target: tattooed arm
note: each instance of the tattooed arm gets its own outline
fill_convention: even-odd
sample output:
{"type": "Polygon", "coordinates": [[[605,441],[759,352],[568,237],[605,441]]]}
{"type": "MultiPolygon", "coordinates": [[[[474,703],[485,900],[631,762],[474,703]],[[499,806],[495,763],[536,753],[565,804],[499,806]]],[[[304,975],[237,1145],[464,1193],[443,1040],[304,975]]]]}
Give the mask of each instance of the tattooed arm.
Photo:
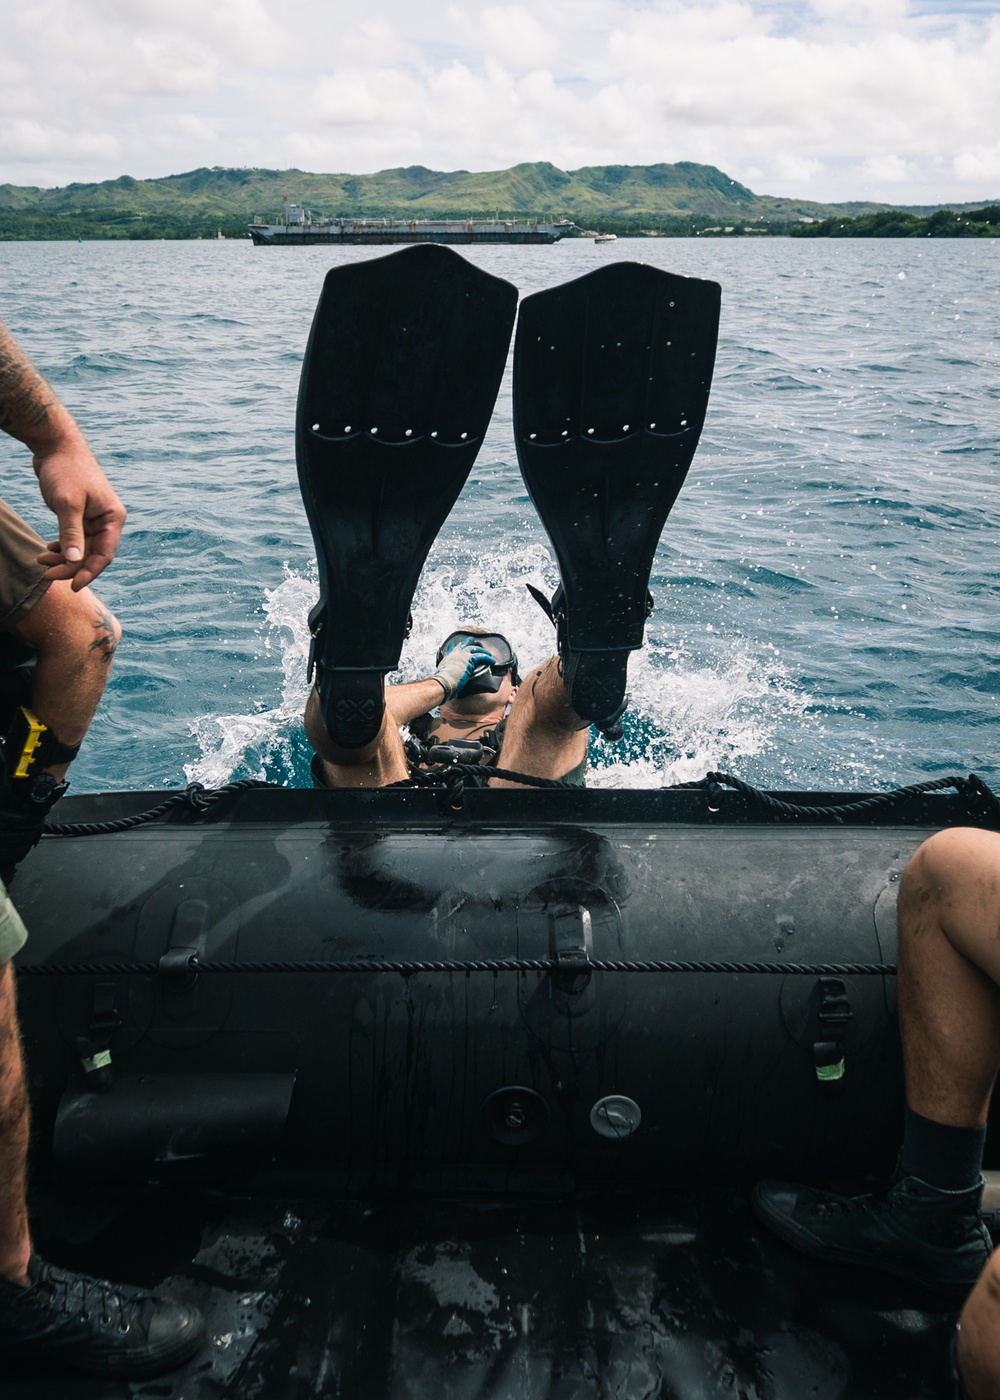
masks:
{"type": "Polygon", "coordinates": [[[94,457],[74,420],[0,321],[0,427],[30,448],[43,499],[57,517],[60,535],[38,558],[47,568],[46,576],[53,579],[71,579],[74,592],[84,588],[105,568],[115,554],[125,517],[125,509],[94,457]]]}

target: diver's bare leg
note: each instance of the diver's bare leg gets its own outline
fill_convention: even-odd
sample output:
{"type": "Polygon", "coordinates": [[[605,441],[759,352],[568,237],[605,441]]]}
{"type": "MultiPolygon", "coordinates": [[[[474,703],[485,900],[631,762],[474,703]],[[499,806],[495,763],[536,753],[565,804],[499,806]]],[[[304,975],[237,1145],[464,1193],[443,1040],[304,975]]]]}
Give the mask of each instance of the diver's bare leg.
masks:
{"type": "Polygon", "coordinates": [[[898,996],[908,1106],[923,1117],[955,1127],[978,1127],[985,1122],[1000,1059],[1000,879],[1000,834],[977,830],[957,828],[938,832],[921,846],[904,872],[899,895],[900,942],[898,996]]]}
{"type": "MultiPolygon", "coordinates": [[[[64,745],[79,744],[88,730],[107,682],[114,653],[122,632],[116,618],[88,587],[74,594],[69,581],[54,581],[26,615],[14,627],[14,632],[38,650],[31,704],[34,711],[64,745]]],[[[60,780],[66,775],[66,763],[46,769],[60,780]]]]}
{"type": "Polygon", "coordinates": [[[375,740],[362,748],[352,749],[336,745],[331,739],[323,722],[317,691],[313,687],[307,701],[304,720],[305,735],[320,759],[321,775],[324,783],[331,788],[370,788],[381,787],[410,777],[401,737],[388,707],[383,717],[380,731],[375,740]]]}
{"type": "Polygon", "coordinates": [[[27,1283],[27,1268],[31,1250],[26,1203],[26,1166],[29,1131],[29,1117],[16,1012],[15,981],[11,963],[7,962],[0,969],[0,1275],[13,1281],[27,1283]]]}
{"type": "MultiPolygon", "coordinates": [[[[557,658],[553,657],[524,677],[511,707],[504,735],[500,766],[533,776],[558,779],[578,766],[586,758],[590,723],[579,717],[570,705],[557,658]]],[[[495,778],[490,786],[510,787],[515,785],[495,778]]]]}

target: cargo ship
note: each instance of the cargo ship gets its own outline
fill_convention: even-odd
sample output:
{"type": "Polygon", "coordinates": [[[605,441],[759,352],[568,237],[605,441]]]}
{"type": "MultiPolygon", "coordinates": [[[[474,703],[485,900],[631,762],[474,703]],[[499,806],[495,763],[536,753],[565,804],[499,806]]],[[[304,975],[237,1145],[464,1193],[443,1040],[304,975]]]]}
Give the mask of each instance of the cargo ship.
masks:
{"type": "Polygon", "coordinates": [[[552,244],[577,230],[575,224],[568,220],[545,223],[525,219],[449,220],[359,219],[339,217],[315,217],[301,206],[289,205],[280,223],[267,224],[257,218],[249,226],[249,232],[255,246],[290,246],[340,244],[399,244],[422,243],[457,244],[552,244]]]}

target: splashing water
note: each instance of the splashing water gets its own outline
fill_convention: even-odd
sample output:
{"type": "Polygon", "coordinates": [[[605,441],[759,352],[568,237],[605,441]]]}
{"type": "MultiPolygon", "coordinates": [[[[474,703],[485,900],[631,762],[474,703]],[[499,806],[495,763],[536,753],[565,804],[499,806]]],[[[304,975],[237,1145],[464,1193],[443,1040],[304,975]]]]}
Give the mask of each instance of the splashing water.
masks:
{"type": "Polygon", "coordinates": [[[265,590],[265,623],[261,642],[264,651],[279,647],[283,680],[280,702],[275,708],[240,714],[209,714],[194,721],[190,730],[201,746],[201,758],[184,766],[188,781],[215,788],[235,778],[256,778],[288,785],[308,784],[308,748],[302,730],[302,717],[308,689],[306,677],[310,637],[306,620],[317,593],[316,579],[305,577],[285,565],[285,580],[273,590],[265,590]]]}
{"type": "Polygon", "coordinates": [[[744,641],[736,641],[720,655],[703,662],[675,646],[668,655],[655,645],[631,657],[629,673],[630,712],[626,718],[624,742],[619,747],[592,742],[589,786],[597,788],[643,788],[669,786],[702,778],[707,771],[733,769],[745,773],[747,762],[774,750],[777,730],[791,719],[805,722],[810,698],[794,689],[770,660],[754,655],[744,641]]]}
{"type": "MultiPolygon", "coordinates": [[[[594,735],[588,785],[603,788],[655,788],[698,779],[708,770],[743,764],[774,749],[779,726],[809,722],[810,697],[794,688],[766,647],[758,655],[743,638],[706,658],[698,653],[698,642],[672,638],[668,646],[654,635],[645,649],[630,660],[630,705],[623,743],[610,746],[594,735]]],[[[284,582],[265,594],[261,649],[280,650],[283,684],[278,705],[249,714],[207,714],[191,726],[203,754],[185,768],[188,779],[214,787],[238,777],[255,777],[292,785],[308,784],[309,749],[302,732],[302,715],[307,694],[308,612],[317,595],[316,574],[304,575],[286,566],[284,582]]],[[[553,653],[552,625],[524,587],[529,582],[550,596],[557,580],[556,568],[544,545],[505,548],[463,564],[442,564],[426,569],[413,603],[414,628],[404,647],[397,679],[407,681],[429,675],[440,639],[460,626],[468,624],[501,629],[516,650],[522,673],[553,653]]]]}

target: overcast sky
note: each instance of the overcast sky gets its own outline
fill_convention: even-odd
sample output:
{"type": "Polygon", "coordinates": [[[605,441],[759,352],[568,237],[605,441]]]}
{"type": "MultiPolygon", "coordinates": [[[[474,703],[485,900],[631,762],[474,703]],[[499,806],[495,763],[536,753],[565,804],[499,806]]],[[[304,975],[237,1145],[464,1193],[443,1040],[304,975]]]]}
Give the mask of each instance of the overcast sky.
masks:
{"type": "Polygon", "coordinates": [[[649,0],[553,0],[479,4],[472,0],[77,0],[0,0],[0,182],[51,186],[118,176],[155,177],[211,164],[361,173],[416,163],[439,169],[489,170],[543,158],[567,170],[591,164],[692,160],[717,165],[759,193],[837,200],[862,198],[901,203],[1000,199],[1000,0],[649,0]]]}

